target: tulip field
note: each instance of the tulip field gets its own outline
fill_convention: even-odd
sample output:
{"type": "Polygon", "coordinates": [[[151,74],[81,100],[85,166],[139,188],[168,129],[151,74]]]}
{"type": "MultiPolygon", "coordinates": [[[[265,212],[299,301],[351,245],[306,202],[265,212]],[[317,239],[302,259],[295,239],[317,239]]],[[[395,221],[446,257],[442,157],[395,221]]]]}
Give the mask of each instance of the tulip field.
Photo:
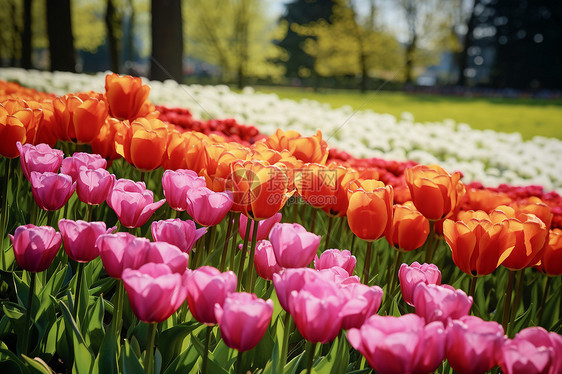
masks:
{"type": "Polygon", "coordinates": [[[561,140],[539,137],[524,142],[520,135],[474,130],[467,125],[445,123],[419,124],[406,114],[401,118],[347,108],[334,109],[313,101],[298,103],[247,90],[237,95],[226,87],[187,86],[112,74],[85,75],[0,69],[0,373],[435,373],[562,373],[562,176],[560,172],[561,140]]]}

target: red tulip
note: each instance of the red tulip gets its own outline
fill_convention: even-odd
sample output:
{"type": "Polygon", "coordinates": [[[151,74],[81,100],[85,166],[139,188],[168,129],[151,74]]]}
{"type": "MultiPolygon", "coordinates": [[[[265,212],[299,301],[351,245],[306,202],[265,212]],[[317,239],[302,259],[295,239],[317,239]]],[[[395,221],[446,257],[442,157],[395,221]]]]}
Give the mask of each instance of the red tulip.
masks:
{"type": "Polygon", "coordinates": [[[64,155],[62,151],[56,149],[52,149],[48,144],[39,144],[36,146],[29,144],[22,145],[19,141],[16,145],[19,151],[22,170],[25,176],[29,181],[30,177],[30,173],[33,171],[41,173],[48,172],[57,173],[63,160],[64,155]]]}
{"type": "Polygon", "coordinates": [[[401,265],[398,275],[400,282],[400,286],[403,299],[407,303],[412,306],[414,305],[414,291],[419,283],[432,284],[441,285],[441,274],[437,266],[433,264],[425,264],[421,265],[416,261],[409,266],[405,264],[401,265]]]}
{"type": "Polygon", "coordinates": [[[314,262],[314,266],[316,270],[328,269],[335,266],[338,266],[346,270],[350,277],[352,276],[356,263],[356,257],[352,255],[349,250],[327,249],[320,256],[316,255],[314,262]]]}
{"type": "Polygon", "coordinates": [[[107,198],[115,183],[116,179],[115,175],[111,174],[106,169],[98,169],[94,170],[88,169],[82,169],[79,174],[78,178],[76,181],[76,190],[79,200],[90,205],[98,205],[104,202],[107,198]]]}
{"type": "Polygon", "coordinates": [[[125,268],[130,268],[132,264],[128,264],[124,262],[125,255],[125,251],[131,251],[136,253],[138,247],[128,246],[133,240],[138,239],[133,235],[126,232],[120,232],[113,234],[104,234],[99,236],[95,244],[99,251],[101,259],[104,267],[109,276],[117,279],[121,279],[122,273],[125,268]]]}
{"type": "Polygon", "coordinates": [[[151,232],[155,241],[163,241],[177,246],[180,250],[189,254],[196,241],[202,237],[207,232],[207,228],[201,228],[197,229],[195,223],[189,220],[185,221],[178,219],[167,219],[169,220],[155,221],[151,223],[151,232]]]}
{"type": "Polygon", "coordinates": [[[215,305],[223,305],[225,299],[228,295],[236,290],[237,278],[234,272],[230,271],[222,273],[216,268],[208,266],[203,266],[192,271],[190,276],[187,281],[187,301],[191,312],[196,320],[209,325],[213,325],[217,323],[215,315],[215,305]]]}
{"type": "Polygon", "coordinates": [[[346,330],[353,328],[360,328],[368,317],[377,313],[382,301],[383,291],[379,286],[374,286],[370,287],[360,283],[354,283],[342,287],[343,294],[347,301],[344,304],[339,315],[342,319],[342,328],[346,330]]]}
{"type": "Polygon", "coordinates": [[[461,290],[456,290],[452,287],[447,285],[435,285],[431,284],[427,285],[420,281],[414,292],[414,304],[416,314],[424,318],[427,323],[435,321],[440,321],[446,324],[449,319],[458,319],[468,314],[473,302],[473,298],[465,293],[461,290]]]}
{"type": "Polygon", "coordinates": [[[205,187],[198,187],[200,188],[190,189],[187,193],[187,212],[196,222],[203,226],[213,226],[218,224],[221,222],[232,207],[232,196],[230,191],[224,192],[215,192],[205,187]]]}
{"type": "Polygon", "coordinates": [[[189,272],[181,274],[173,272],[166,264],[158,263],[146,263],[137,270],[129,269],[125,269],[122,274],[123,281],[132,310],[139,320],[148,323],[159,323],[164,321],[172,315],[182,304],[185,300],[187,292],[186,285],[189,272]]]}
{"type": "Polygon", "coordinates": [[[163,191],[169,206],[178,211],[185,211],[187,208],[187,193],[190,189],[194,189],[200,187],[207,187],[203,177],[199,177],[194,171],[181,169],[176,171],[166,170],[163,175],[162,180],[163,191]]]}
{"type": "Polygon", "coordinates": [[[38,227],[29,223],[28,225],[19,226],[15,231],[13,236],[9,235],[13,244],[13,248],[16,261],[21,268],[27,271],[36,273],[46,270],[51,264],[60,248],[61,242],[61,235],[53,228],[49,226],[42,226],[38,227]]]}
{"type": "Polygon", "coordinates": [[[562,370],[562,337],[554,332],[548,332],[541,327],[529,327],[519,332],[512,340],[506,341],[501,350],[501,368],[504,373],[509,374],[559,374],[562,370]]]}
{"type": "Polygon", "coordinates": [[[321,237],[313,233],[307,232],[304,227],[296,223],[277,223],[272,229],[269,236],[275,255],[278,264],[285,268],[295,268],[308,266],[315,256],[320,243],[321,237]]]}
{"type": "Polygon", "coordinates": [[[241,352],[249,350],[255,347],[263,337],[268,327],[272,317],[273,311],[273,302],[269,299],[266,301],[257,297],[253,294],[243,292],[239,293],[232,293],[226,298],[222,306],[219,303],[215,304],[215,315],[221,330],[221,336],[226,345],[241,352]]]}
{"type": "Polygon", "coordinates": [[[30,180],[32,187],[32,194],[38,206],[45,210],[54,211],[59,209],[65,205],[75,191],[76,184],[72,182],[72,180],[70,176],[63,174],[57,174],[49,172],[41,173],[32,171],[30,175],[30,180]]]}
{"type": "Polygon", "coordinates": [[[81,220],[75,221],[65,219],[61,219],[58,224],[63,240],[65,250],[69,257],[78,262],[88,262],[98,257],[99,253],[98,247],[96,247],[96,241],[101,235],[110,233],[115,230],[115,226],[107,230],[105,222],[86,222],[81,220]]]}
{"type": "Polygon", "coordinates": [[[269,281],[273,280],[273,275],[280,272],[283,268],[278,265],[275,256],[271,243],[267,240],[259,240],[256,244],[254,262],[255,268],[257,273],[260,277],[269,281]]]}

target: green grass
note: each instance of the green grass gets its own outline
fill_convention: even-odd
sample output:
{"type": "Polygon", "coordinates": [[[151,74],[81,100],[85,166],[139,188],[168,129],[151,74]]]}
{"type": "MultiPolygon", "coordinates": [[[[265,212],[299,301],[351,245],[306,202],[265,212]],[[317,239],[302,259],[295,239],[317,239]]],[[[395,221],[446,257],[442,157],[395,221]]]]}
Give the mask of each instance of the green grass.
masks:
{"type": "Polygon", "coordinates": [[[562,99],[552,100],[528,99],[490,98],[466,98],[420,94],[412,94],[393,92],[384,92],[362,94],[356,91],[336,90],[323,90],[317,93],[310,89],[279,87],[256,87],[257,92],[276,93],[279,97],[299,101],[304,98],[331,104],[334,109],[348,104],[356,109],[369,109],[379,113],[389,113],[397,116],[406,111],[412,113],[416,121],[424,122],[431,121],[441,121],[448,118],[465,123],[476,129],[491,129],[502,132],[520,132],[525,140],[537,135],[562,139],[562,99]]]}

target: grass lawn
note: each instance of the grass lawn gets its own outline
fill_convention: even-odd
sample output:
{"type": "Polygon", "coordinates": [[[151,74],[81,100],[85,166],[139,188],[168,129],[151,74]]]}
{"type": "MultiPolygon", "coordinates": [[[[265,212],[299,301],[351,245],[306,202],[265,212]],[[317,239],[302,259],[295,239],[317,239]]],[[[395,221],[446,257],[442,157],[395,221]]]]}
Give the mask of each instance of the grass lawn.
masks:
{"type": "Polygon", "coordinates": [[[281,87],[256,87],[257,92],[276,93],[279,97],[299,101],[304,98],[331,104],[334,108],[349,105],[356,109],[370,109],[379,113],[388,113],[398,116],[405,111],[412,113],[417,121],[423,122],[430,121],[440,121],[447,118],[453,119],[457,122],[464,122],[477,129],[491,129],[502,132],[520,132],[525,140],[537,135],[562,139],[562,100],[517,99],[497,98],[466,98],[420,94],[411,94],[396,92],[383,92],[362,94],[356,91],[336,90],[323,90],[315,93],[312,89],[281,87]]]}

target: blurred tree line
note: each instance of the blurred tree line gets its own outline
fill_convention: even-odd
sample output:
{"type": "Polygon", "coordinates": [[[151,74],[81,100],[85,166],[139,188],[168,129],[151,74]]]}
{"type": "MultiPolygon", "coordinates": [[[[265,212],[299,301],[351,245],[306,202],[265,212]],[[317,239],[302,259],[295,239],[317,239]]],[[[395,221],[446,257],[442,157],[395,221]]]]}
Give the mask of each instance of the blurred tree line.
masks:
{"type": "Polygon", "coordinates": [[[428,71],[438,71],[435,83],[462,86],[508,87],[520,89],[562,89],[562,1],[553,0],[285,0],[283,14],[274,20],[269,11],[271,0],[62,0],[0,0],[2,28],[0,32],[0,65],[68,71],[89,71],[109,69],[116,72],[147,75],[157,80],[172,79],[181,81],[188,75],[216,82],[236,83],[239,87],[256,82],[324,86],[342,85],[367,91],[387,81],[414,84],[428,71]]]}

